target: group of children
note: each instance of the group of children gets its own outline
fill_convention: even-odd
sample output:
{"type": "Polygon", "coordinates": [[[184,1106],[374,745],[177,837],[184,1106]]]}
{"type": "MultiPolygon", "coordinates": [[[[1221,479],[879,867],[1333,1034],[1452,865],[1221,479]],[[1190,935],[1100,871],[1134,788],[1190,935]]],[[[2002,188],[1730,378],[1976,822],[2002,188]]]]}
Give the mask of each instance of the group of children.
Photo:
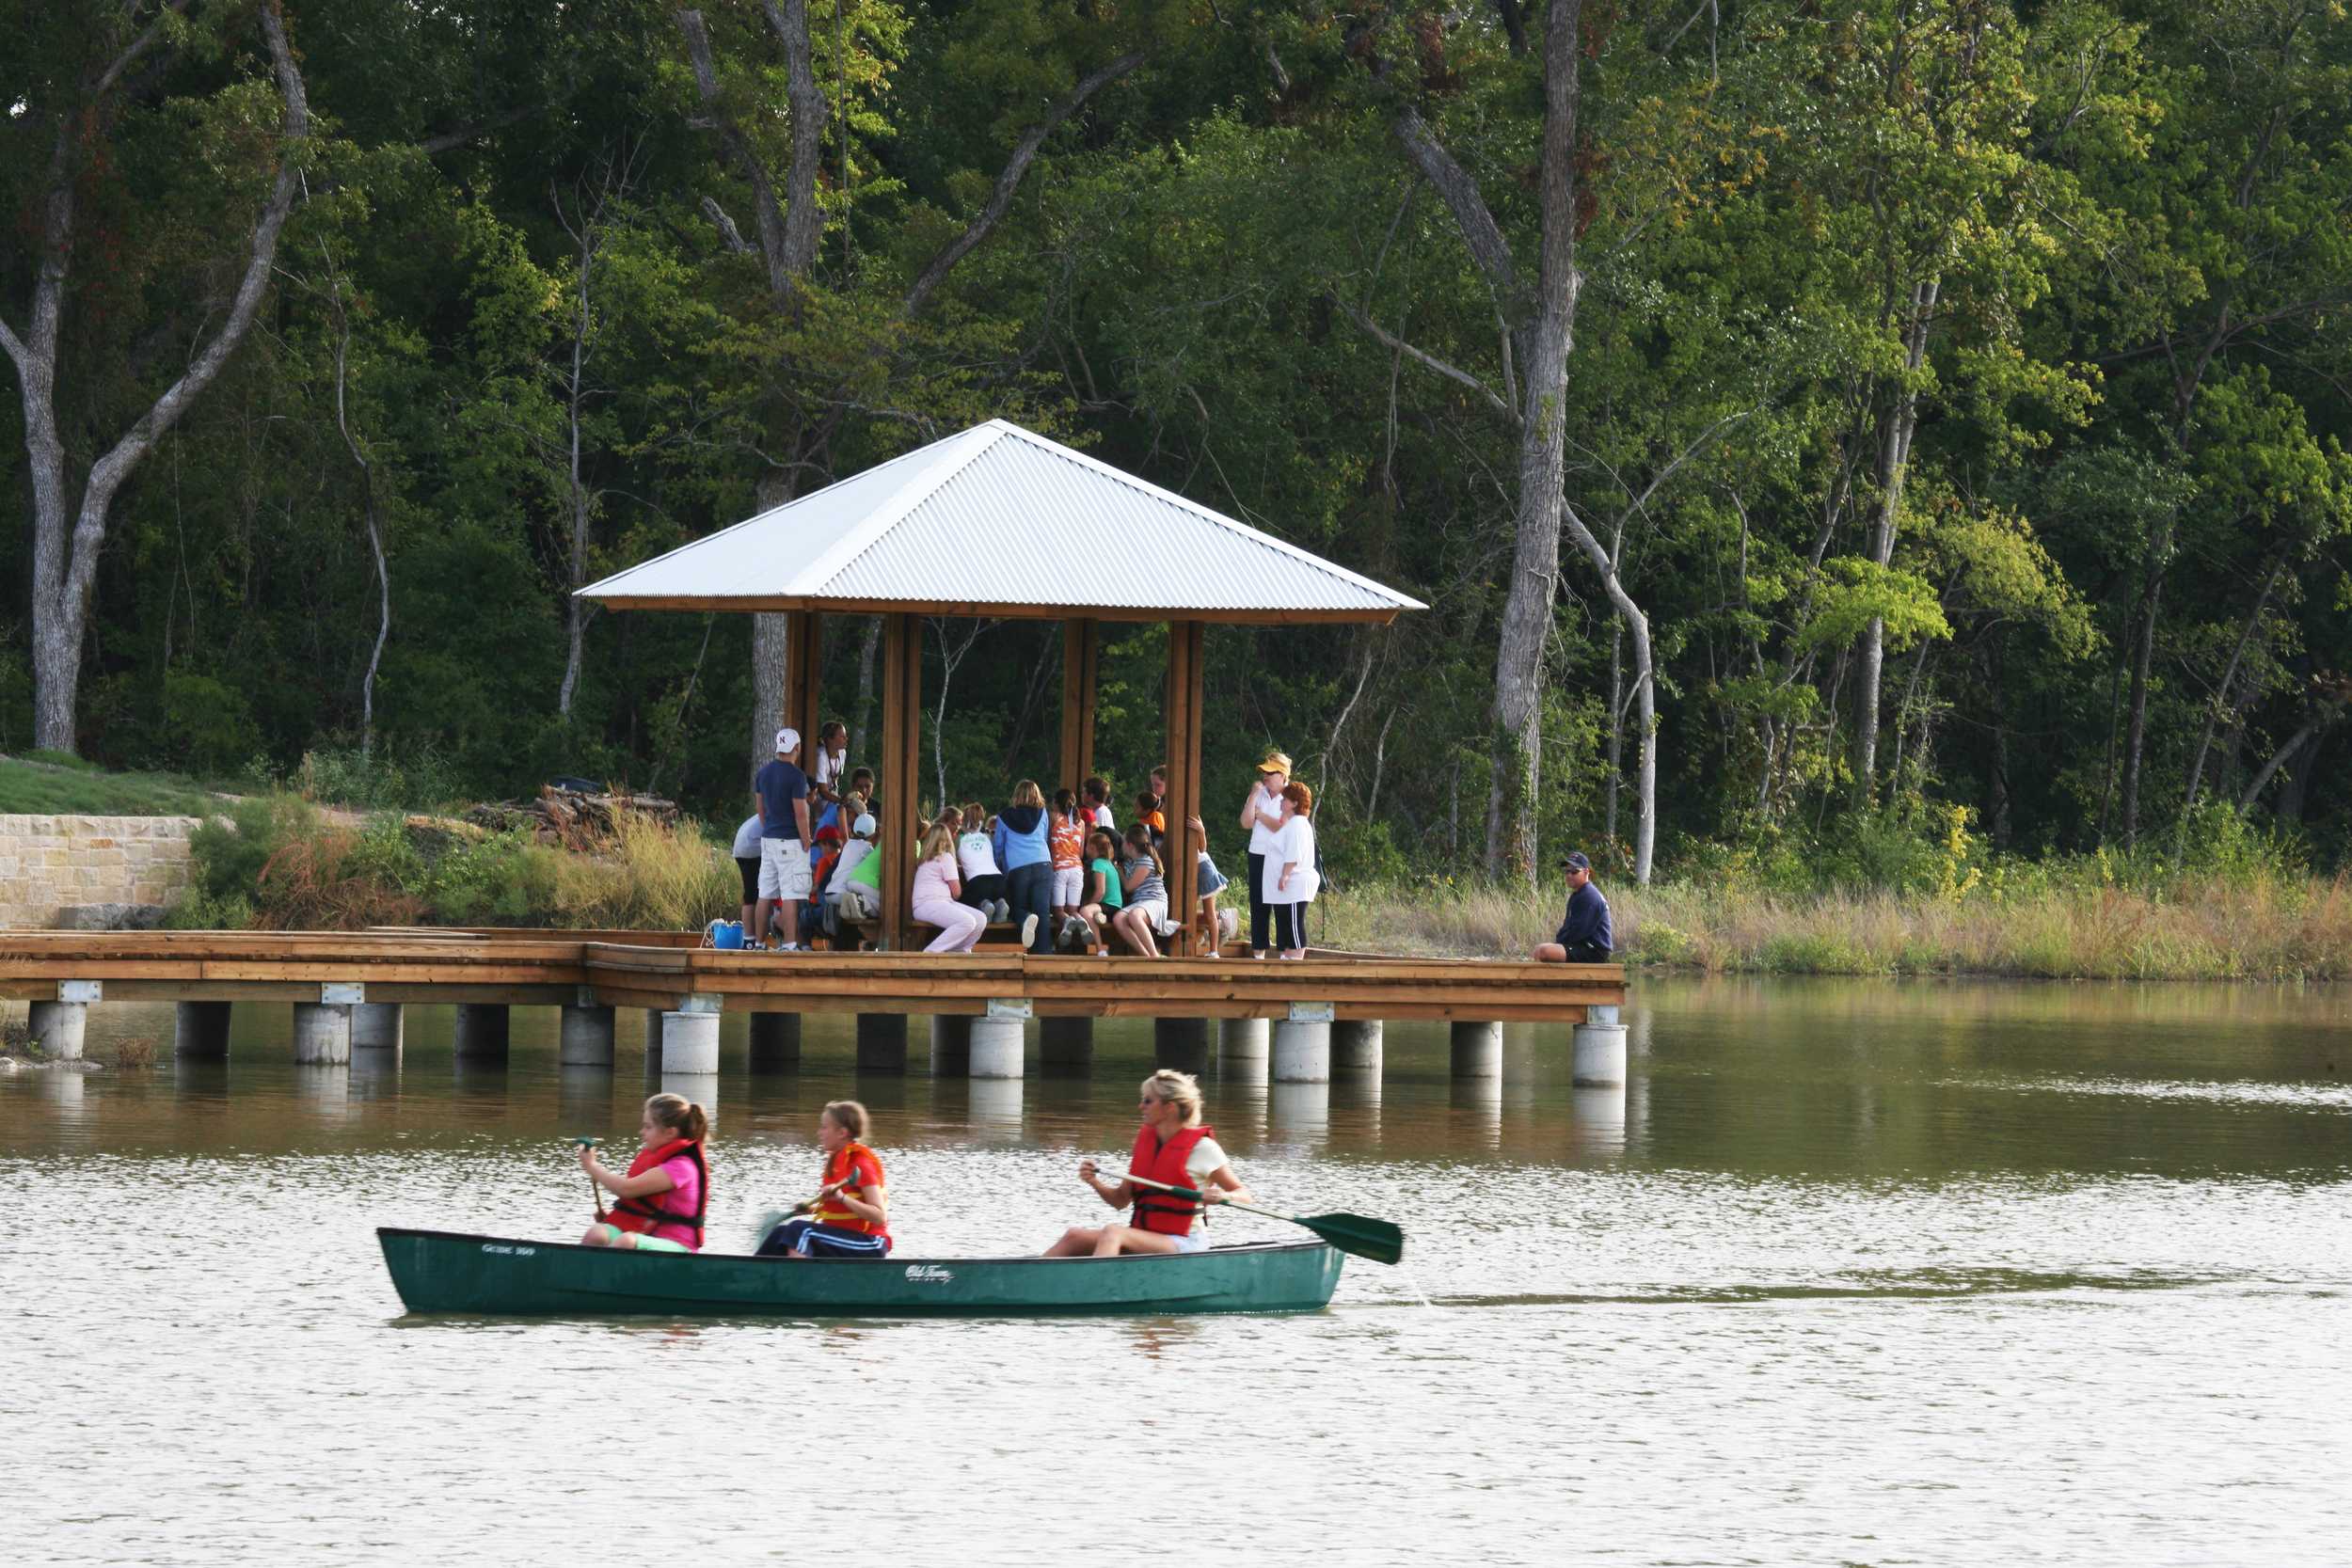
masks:
{"type": "MultiPolygon", "coordinates": [[[[1035,781],[1020,781],[1005,809],[993,815],[978,801],[948,806],[920,829],[912,879],[912,916],[937,930],[926,952],[969,952],[993,922],[1016,926],[1023,947],[1033,953],[1124,950],[1144,957],[1161,957],[1161,941],[1184,926],[1170,913],[1165,764],[1136,799],[1135,817],[1122,832],[1116,824],[1105,779],[1093,776],[1047,799],[1035,781]]],[[[871,769],[847,768],[848,728],[835,720],[821,726],[812,768],[799,769],[797,731],[778,733],[778,764],[763,770],[757,810],[739,830],[733,850],[742,873],[744,930],[752,942],[765,946],[771,901],[787,950],[821,930],[833,945],[856,945],[847,928],[880,916],[882,867],[871,769]]],[[[1304,910],[1319,884],[1308,786],[1290,781],[1288,757],[1269,752],[1240,818],[1250,833],[1249,930],[1252,957],[1263,957],[1270,941],[1286,958],[1305,956],[1304,910]]],[[[1237,933],[1239,914],[1217,907],[1227,881],[1208,851],[1206,827],[1195,816],[1185,818],[1186,851],[1196,855],[1200,929],[1217,946],[1237,933]]]]}
{"type": "MultiPolygon", "coordinates": [[[[1154,769],[1153,787],[1138,796],[1136,820],[1120,833],[1108,807],[1106,782],[1089,777],[1076,791],[1061,787],[1048,802],[1033,780],[1017,784],[1009,807],[993,816],[978,801],[946,808],[926,829],[918,850],[912,910],[914,919],[939,930],[926,952],[969,951],[992,922],[1018,922],[1022,945],[1034,952],[1092,950],[1107,956],[1114,936],[1136,955],[1159,957],[1159,939],[1179,927],[1169,919],[1165,816],[1161,808],[1165,773],[1154,769]]],[[[1194,840],[1204,928],[1223,934],[1216,904],[1225,880],[1205,849],[1205,831],[1197,817],[1187,822],[1194,840]]]]}

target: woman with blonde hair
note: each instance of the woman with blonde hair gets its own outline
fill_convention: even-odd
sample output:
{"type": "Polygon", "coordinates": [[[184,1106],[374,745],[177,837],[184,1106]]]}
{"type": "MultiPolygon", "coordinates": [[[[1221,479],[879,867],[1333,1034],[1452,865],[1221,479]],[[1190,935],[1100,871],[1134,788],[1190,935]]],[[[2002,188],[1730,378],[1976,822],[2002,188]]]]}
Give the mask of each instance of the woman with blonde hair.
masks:
{"type": "Polygon", "coordinates": [[[1095,1227],[1071,1227],[1043,1255],[1050,1257],[1111,1257],[1122,1254],[1197,1252],[1206,1248],[1205,1212],[1210,1203],[1255,1201],[1232,1169],[1212,1128],[1201,1123],[1202,1103],[1198,1080],[1191,1074],[1163,1068],[1141,1083],[1139,1125],[1126,1175],[1199,1192],[1199,1202],[1125,1179],[1104,1182],[1094,1161],[1082,1161],[1078,1175],[1109,1207],[1134,1210],[1132,1220],[1095,1227]]]}
{"type": "Polygon", "coordinates": [[[1053,952],[1053,934],[1049,927],[1054,879],[1050,836],[1043,794],[1036,781],[1024,779],[1015,785],[1010,804],[998,816],[992,836],[995,858],[1006,878],[1005,900],[1010,905],[1009,918],[1020,925],[1021,944],[1034,955],[1048,956],[1053,952]]]}
{"type": "Polygon", "coordinates": [[[987,917],[981,911],[961,901],[955,833],[946,821],[933,822],[922,840],[913,879],[911,911],[914,920],[938,927],[939,934],[924,950],[930,953],[970,952],[987,927],[987,917]]]}
{"type": "Polygon", "coordinates": [[[583,1142],[578,1152],[579,1163],[599,1193],[596,1222],[581,1236],[582,1244],[651,1251],[688,1252],[701,1248],[707,1204],[707,1167],[704,1150],[708,1120],[703,1108],[676,1094],[661,1093],[645,1100],[640,1130],[641,1148],[625,1174],[615,1174],[596,1159],[593,1146],[583,1142]],[[609,1211],[602,1206],[601,1193],[610,1192],[616,1200],[609,1211]]]}

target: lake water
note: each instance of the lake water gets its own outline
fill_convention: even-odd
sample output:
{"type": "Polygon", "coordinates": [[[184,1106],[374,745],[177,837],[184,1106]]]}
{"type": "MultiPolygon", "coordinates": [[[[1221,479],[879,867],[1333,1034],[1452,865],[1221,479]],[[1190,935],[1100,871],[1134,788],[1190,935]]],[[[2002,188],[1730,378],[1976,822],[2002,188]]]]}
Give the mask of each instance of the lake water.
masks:
{"type": "MultiPolygon", "coordinates": [[[[716,1563],[847,1555],[877,1562],[1063,1563],[1173,1546],[1210,1563],[2344,1563],[2352,1539],[2352,991],[1644,980],[1629,1009],[1633,1083],[1623,1094],[1570,1088],[1565,1030],[1512,1030],[1500,1083],[1450,1083],[1442,1026],[1391,1024],[1383,1083],[1308,1088],[1209,1081],[1210,1120],[1265,1202],[1392,1217],[1409,1231],[1408,1273],[1351,1261],[1328,1312],[1298,1318],[971,1323],[471,1323],[404,1319],[371,1234],[382,1223],[572,1239],[588,1206],[564,1134],[631,1135],[645,1079],[628,1012],[616,1072],[568,1076],[557,1067],[551,1012],[517,1010],[512,1061],[500,1070],[453,1064],[447,1010],[411,1008],[405,1060],[295,1069],[285,1007],[241,1006],[230,1064],[173,1064],[169,1008],[107,1004],[91,1014],[91,1054],[152,1039],[155,1068],[0,1081],[0,1422],[8,1438],[5,1557],[28,1563],[532,1563],[621,1556],[716,1563]]],[[[1019,1250],[1106,1212],[1074,1180],[1076,1160],[1126,1149],[1149,1026],[1101,1023],[1092,1078],[970,1085],[916,1075],[858,1078],[846,1020],[809,1019],[800,1071],[753,1080],[734,1018],[715,1101],[713,1245],[744,1246],[755,1213],[809,1190],[820,1103],[853,1093],[875,1111],[903,1258],[1019,1250]]],[[[1275,1222],[1224,1215],[1221,1236],[1276,1235],[1275,1222]]]]}

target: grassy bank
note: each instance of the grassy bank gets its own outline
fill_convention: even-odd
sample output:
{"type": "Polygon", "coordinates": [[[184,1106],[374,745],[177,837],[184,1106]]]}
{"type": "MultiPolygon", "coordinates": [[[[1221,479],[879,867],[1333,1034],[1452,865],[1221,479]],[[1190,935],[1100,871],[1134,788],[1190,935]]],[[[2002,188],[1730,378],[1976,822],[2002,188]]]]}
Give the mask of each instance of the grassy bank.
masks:
{"type": "MultiPolygon", "coordinates": [[[[2133,980],[2332,980],[2352,978],[2352,876],[2316,877],[2273,856],[2226,845],[2195,866],[2099,855],[2036,862],[1990,858],[1956,830],[1910,888],[1789,887],[1787,868],[1740,858],[1644,889],[1606,879],[1621,957],[1635,967],[1822,975],[1970,975],[2133,980]]],[[[592,854],[400,813],[330,816],[302,797],[280,793],[242,801],[193,835],[196,880],[168,916],[175,927],[336,929],[418,924],[689,930],[736,911],[739,887],[727,851],[694,826],[625,816],[616,836],[592,854]]],[[[1523,954],[1556,928],[1562,898],[1441,879],[1342,881],[1344,888],[1319,900],[1313,927],[1319,944],[1410,955],[1485,957],[1523,954]]]]}
{"type": "Polygon", "coordinates": [[[739,886],[732,860],[690,822],[673,828],[643,816],[624,816],[614,838],[591,854],[537,843],[528,832],[491,833],[458,822],[389,814],[330,816],[301,797],[278,794],[238,802],[229,818],[209,822],[191,836],[195,880],[167,912],[167,925],[183,928],[359,929],[372,927],[429,924],[584,928],[691,929],[739,909],[739,886]]]}
{"type": "Polygon", "coordinates": [[[75,815],[126,816],[200,816],[222,809],[223,802],[207,783],[178,774],[148,772],[108,772],[92,764],[57,753],[37,753],[22,756],[0,756],[0,815],[75,815]]]}
{"type": "MultiPolygon", "coordinates": [[[[1670,881],[1646,888],[1607,884],[1621,957],[1630,965],[1715,972],[1839,975],[1979,975],[2082,979],[2187,980],[2196,979],[2328,980],[2352,978],[2352,880],[2263,874],[2227,882],[2181,878],[2167,886],[2122,886],[2053,876],[2023,889],[1975,889],[1959,896],[1867,891],[1771,892],[1712,882],[1670,881]]],[[[1518,955],[1552,936],[1562,902],[1480,887],[1419,884],[1366,887],[1319,902],[1316,941],[1334,945],[1437,956],[1518,955]]]]}

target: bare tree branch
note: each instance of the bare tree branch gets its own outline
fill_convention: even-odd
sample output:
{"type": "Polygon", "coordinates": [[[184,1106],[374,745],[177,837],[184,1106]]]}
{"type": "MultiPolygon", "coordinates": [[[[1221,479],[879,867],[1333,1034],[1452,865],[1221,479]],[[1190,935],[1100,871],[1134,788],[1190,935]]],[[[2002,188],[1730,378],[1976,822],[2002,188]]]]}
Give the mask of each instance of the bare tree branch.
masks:
{"type": "Polygon", "coordinates": [[[1027,129],[1001,171],[988,203],[959,236],[940,251],[918,276],[901,305],[902,317],[915,314],[955,265],[986,238],[1009,209],[1022,181],[1046,136],[1075,114],[1097,90],[1135,71],[1147,58],[1143,51],[1132,51],[1088,74],[1039,121],[1027,129]]]}

